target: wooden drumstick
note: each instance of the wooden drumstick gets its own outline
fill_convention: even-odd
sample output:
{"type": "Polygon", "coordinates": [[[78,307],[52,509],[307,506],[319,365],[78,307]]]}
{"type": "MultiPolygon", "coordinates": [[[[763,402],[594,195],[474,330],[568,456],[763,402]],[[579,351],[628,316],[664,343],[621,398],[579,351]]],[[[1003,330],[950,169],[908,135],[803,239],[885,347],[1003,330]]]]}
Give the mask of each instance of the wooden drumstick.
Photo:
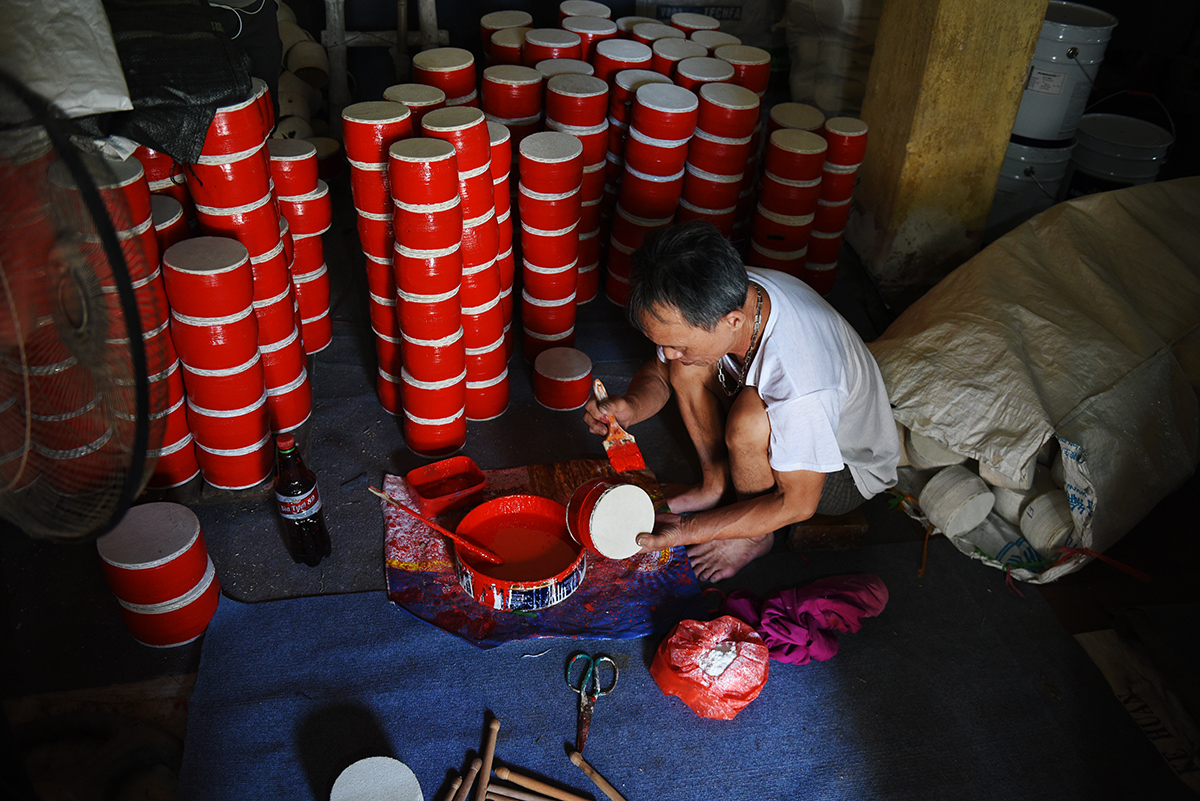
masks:
{"type": "Polygon", "coordinates": [[[586,761],[578,751],[571,751],[569,757],[572,763],[579,767],[604,794],[614,801],[625,801],[624,797],[586,761]]]}
{"type": "Polygon", "coordinates": [[[443,797],[443,801],[452,801],[456,793],[463,781],[463,777],[461,775],[457,775],[452,779],[447,792],[443,797]]]}
{"type": "Polygon", "coordinates": [[[482,762],[480,758],[476,757],[472,761],[468,770],[458,791],[454,797],[453,801],[465,801],[476,778],[482,766],[482,762]]]}
{"type": "Polygon", "coordinates": [[[586,797],[565,791],[541,781],[515,772],[506,767],[502,766],[495,768],[495,775],[502,780],[510,781],[549,798],[561,801],[591,801],[586,797]]]}
{"type": "Polygon", "coordinates": [[[500,727],[500,721],[493,717],[489,724],[482,762],[482,767],[475,795],[475,801],[484,801],[488,788],[492,767],[498,731],[500,727]]]}
{"type": "Polygon", "coordinates": [[[511,801],[553,801],[546,796],[536,793],[516,789],[494,784],[490,784],[488,790],[488,799],[505,799],[511,801]]]}

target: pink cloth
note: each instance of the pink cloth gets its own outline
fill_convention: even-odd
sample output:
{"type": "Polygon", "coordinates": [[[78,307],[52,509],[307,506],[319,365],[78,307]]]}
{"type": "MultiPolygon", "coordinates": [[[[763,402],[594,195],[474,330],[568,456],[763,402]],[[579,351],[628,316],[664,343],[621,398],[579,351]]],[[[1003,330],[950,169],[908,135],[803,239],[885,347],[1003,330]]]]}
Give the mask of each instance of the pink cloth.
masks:
{"type": "Polygon", "coordinates": [[[860,631],[862,618],[878,616],[888,601],[888,590],[879,577],[867,574],[825,577],[804,587],[784,590],[763,600],[751,592],[740,590],[730,594],[721,608],[721,613],[737,617],[758,631],[768,647],[770,658],[790,664],[806,664],[812,660],[823,661],[832,658],[838,651],[837,632],[855,632],[860,631]]]}

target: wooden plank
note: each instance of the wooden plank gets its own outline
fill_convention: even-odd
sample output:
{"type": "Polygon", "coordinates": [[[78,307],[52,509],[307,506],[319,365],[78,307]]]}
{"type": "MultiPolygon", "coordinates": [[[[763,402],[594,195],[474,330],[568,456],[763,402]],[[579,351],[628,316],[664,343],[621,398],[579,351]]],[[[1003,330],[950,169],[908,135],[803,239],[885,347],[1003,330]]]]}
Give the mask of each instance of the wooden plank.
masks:
{"type": "Polygon", "coordinates": [[[1001,4],[981,0],[914,0],[884,4],[862,114],[872,130],[856,196],[858,208],[846,235],[887,297],[926,289],[978,250],[1005,152],[1048,0],[1013,0],[1001,4]]]}

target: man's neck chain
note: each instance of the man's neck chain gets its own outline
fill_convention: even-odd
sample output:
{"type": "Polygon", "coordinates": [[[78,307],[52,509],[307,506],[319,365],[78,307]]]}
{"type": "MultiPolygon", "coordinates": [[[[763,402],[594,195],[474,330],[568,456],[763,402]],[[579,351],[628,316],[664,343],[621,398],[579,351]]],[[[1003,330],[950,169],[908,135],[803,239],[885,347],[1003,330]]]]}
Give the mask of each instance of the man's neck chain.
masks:
{"type": "Polygon", "coordinates": [[[763,301],[763,294],[761,289],[757,284],[753,284],[756,294],[756,304],[751,337],[751,342],[734,384],[730,387],[723,368],[723,358],[718,361],[717,370],[718,378],[722,388],[728,396],[732,397],[743,387],[751,363],[758,349],[761,324],[761,316],[763,301]]]}

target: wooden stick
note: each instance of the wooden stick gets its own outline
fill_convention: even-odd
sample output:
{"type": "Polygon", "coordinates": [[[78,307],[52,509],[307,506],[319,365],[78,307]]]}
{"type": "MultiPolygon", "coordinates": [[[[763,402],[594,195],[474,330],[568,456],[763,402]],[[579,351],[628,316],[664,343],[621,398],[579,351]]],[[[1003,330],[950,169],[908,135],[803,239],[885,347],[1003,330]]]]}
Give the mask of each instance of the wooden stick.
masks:
{"type": "Polygon", "coordinates": [[[495,768],[495,775],[502,780],[510,781],[535,792],[560,801],[591,801],[586,797],[565,791],[534,778],[517,773],[506,767],[502,766],[495,768]]]}
{"type": "Polygon", "coordinates": [[[625,801],[624,797],[586,761],[578,751],[571,751],[569,757],[572,763],[579,767],[604,794],[614,801],[625,801]]]}
{"type": "Polygon", "coordinates": [[[551,801],[548,797],[540,794],[516,789],[494,784],[490,784],[488,790],[488,797],[491,799],[499,798],[504,799],[510,799],[513,801],[551,801]]]}
{"type": "Polygon", "coordinates": [[[500,721],[493,717],[489,724],[487,738],[485,742],[481,773],[476,790],[475,801],[484,801],[487,793],[494,755],[498,731],[500,727],[500,721]]]}
{"type": "Polygon", "coordinates": [[[443,797],[443,801],[452,801],[457,791],[462,784],[464,778],[460,775],[456,775],[452,780],[450,784],[447,792],[443,797]]]}
{"type": "Polygon", "coordinates": [[[472,761],[469,768],[457,793],[454,797],[453,801],[465,801],[476,778],[481,768],[482,762],[480,758],[476,757],[472,761]]]}

